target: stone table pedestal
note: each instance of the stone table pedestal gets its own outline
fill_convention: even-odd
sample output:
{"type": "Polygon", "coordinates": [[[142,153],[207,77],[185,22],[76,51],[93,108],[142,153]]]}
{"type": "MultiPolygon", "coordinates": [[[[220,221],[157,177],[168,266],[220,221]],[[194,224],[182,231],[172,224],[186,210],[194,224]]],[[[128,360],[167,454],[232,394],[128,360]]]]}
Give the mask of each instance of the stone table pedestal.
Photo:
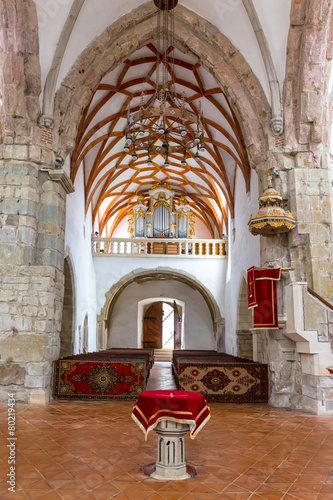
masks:
{"type": "Polygon", "coordinates": [[[185,444],[184,440],[185,436],[190,429],[190,425],[163,419],[154,429],[158,436],[158,452],[156,466],[156,471],[150,476],[153,478],[159,480],[182,480],[190,478],[190,475],[186,472],[185,451],[185,444]]]}

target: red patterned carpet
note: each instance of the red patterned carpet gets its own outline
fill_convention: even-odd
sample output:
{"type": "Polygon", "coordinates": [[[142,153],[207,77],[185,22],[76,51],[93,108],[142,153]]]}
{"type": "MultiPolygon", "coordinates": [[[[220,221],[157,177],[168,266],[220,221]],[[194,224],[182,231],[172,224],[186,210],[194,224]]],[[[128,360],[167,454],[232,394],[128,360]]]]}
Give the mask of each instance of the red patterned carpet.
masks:
{"type": "Polygon", "coordinates": [[[54,389],[54,399],[96,400],[113,399],[135,399],[145,387],[146,377],[146,364],[141,361],[122,362],[92,361],[87,361],[75,359],[69,360],[58,360],[55,364],[54,389]]]}

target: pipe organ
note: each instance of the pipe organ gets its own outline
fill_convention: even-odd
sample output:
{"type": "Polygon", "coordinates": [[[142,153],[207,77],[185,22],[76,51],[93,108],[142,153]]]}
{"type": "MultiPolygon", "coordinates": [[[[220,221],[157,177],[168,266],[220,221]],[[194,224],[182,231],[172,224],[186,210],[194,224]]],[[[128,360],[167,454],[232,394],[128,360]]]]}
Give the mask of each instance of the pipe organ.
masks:
{"type": "Polygon", "coordinates": [[[174,198],[175,193],[169,184],[164,183],[162,184],[155,184],[149,192],[149,198],[146,204],[143,196],[138,196],[137,203],[129,213],[128,228],[131,237],[136,238],[147,238],[151,237],[160,238],[192,238],[194,231],[194,215],[186,204],[185,197],[181,196],[176,204],[174,198]]]}

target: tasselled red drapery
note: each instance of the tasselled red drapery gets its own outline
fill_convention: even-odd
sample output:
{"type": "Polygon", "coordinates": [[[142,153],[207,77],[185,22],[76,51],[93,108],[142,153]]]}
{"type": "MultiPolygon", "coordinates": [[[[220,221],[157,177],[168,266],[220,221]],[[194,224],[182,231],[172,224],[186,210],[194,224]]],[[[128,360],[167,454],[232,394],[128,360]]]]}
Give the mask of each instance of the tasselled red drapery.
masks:
{"type": "Polygon", "coordinates": [[[248,302],[248,308],[253,308],[253,329],[278,329],[278,312],[277,305],[276,282],[280,280],[281,270],[280,268],[272,269],[261,269],[254,266],[247,270],[248,302]]]}
{"type": "Polygon", "coordinates": [[[190,435],[193,440],[196,436],[210,418],[210,412],[209,407],[203,395],[199,393],[195,393],[187,391],[179,391],[160,390],[156,391],[143,391],[140,395],[133,409],[132,417],[143,432],[146,440],[150,430],[154,429],[159,422],[163,420],[171,420],[177,422],[191,425],[190,435]]]}

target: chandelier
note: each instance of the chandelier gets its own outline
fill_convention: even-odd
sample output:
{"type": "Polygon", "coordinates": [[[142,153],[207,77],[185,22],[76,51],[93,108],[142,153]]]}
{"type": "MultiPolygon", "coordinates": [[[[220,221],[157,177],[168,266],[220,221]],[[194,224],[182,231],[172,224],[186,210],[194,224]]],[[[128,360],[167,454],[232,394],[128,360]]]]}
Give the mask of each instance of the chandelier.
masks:
{"type": "Polygon", "coordinates": [[[145,105],[143,92],[141,96],[141,102],[139,110],[131,113],[130,107],[128,112],[124,152],[131,153],[133,159],[137,160],[137,150],[144,150],[148,152],[147,166],[152,166],[151,155],[162,155],[165,159],[164,166],[169,166],[169,156],[176,154],[182,156],[181,165],[186,167],[186,158],[193,155],[196,160],[200,160],[200,152],[205,152],[204,135],[204,122],[200,104],[198,114],[189,111],[185,94],[177,95],[175,88],[175,62],[174,55],[170,55],[175,50],[174,37],[174,10],[179,0],[153,0],[158,9],[157,16],[157,54],[155,92],[152,98],[145,105]]]}

